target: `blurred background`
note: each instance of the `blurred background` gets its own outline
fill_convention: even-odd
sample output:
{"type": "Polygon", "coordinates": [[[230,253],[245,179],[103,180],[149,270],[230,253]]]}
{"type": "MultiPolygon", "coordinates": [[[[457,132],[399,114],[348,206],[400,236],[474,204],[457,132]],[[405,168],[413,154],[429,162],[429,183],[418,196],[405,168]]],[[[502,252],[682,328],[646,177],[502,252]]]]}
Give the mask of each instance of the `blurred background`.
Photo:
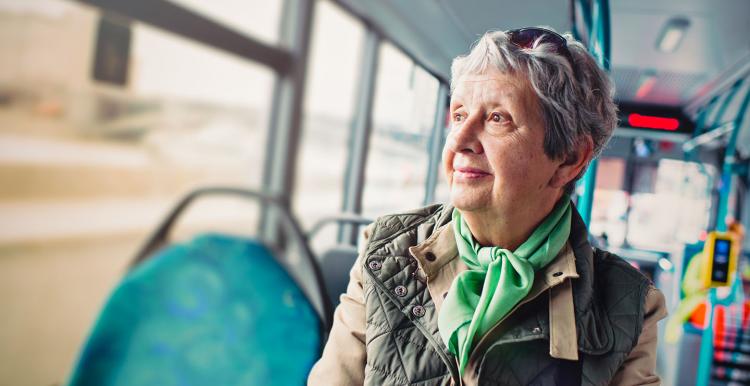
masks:
{"type": "MultiPolygon", "coordinates": [[[[580,30],[579,39],[593,40],[580,14],[593,1],[466,1],[264,0],[0,0],[0,385],[64,385],[104,301],[126,271],[131,259],[177,200],[192,189],[212,185],[245,187],[278,194],[306,230],[327,216],[346,211],[368,218],[446,200],[448,191],[438,165],[444,138],[450,59],[465,52],[485,30],[547,24],[559,31],[580,30]]],[[[729,130],[707,139],[687,158],[685,143],[738,117],[735,157],[745,163],[750,153],[750,128],[741,97],[747,94],[750,59],[750,2],[743,0],[635,1],[613,0],[609,2],[611,51],[608,61],[623,119],[596,169],[590,223],[592,235],[656,279],[674,308],[680,296],[679,284],[685,245],[701,241],[723,218],[716,208],[725,193],[730,215],[748,225],[747,171],[732,176],[733,185],[721,181],[729,130]],[[669,130],[631,121],[628,113],[673,118],[679,125],[669,130]]],[[[265,214],[261,205],[228,198],[211,198],[191,207],[175,231],[177,239],[208,229],[247,236],[263,231],[265,214]]],[[[310,240],[315,253],[346,238],[337,227],[328,227],[310,240]]],[[[669,383],[678,364],[673,350],[666,349],[660,371],[669,383]]]]}

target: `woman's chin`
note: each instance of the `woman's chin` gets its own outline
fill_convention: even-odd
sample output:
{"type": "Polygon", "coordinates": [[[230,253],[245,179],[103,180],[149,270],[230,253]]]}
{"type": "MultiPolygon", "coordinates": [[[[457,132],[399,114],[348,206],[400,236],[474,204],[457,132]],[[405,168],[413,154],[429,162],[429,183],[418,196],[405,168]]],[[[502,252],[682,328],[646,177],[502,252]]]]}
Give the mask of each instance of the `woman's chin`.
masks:
{"type": "Polygon", "coordinates": [[[481,209],[486,207],[489,201],[486,194],[482,194],[482,192],[468,191],[465,189],[454,189],[451,193],[451,204],[457,209],[465,211],[471,211],[481,209]]]}

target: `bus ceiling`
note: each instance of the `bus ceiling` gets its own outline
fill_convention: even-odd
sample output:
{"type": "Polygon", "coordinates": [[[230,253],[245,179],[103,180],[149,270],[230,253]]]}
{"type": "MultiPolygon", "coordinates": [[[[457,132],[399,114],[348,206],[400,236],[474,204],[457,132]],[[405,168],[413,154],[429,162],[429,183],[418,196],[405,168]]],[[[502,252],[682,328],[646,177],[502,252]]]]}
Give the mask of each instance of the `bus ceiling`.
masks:
{"type": "MultiPolygon", "coordinates": [[[[616,84],[616,99],[623,104],[674,107],[685,110],[686,115],[692,116],[700,105],[715,95],[720,94],[736,80],[747,75],[750,70],[750,47],[747,43],[750,27],[746,17],[750,14],[750,2],[743,0],[729,0],[718,6],[711,0],[667,0],[655,2],[651,0],[609,0],[611,19],[611,74],[616,84]]],[[[572,31],[574,19],[582,20],[581,7],[590,4],[585,0],[573,0],[566,2],[519,2],[505,1],[487,2],[475,0],[458,2],[445,0],[410,2],[355,0],[335,0],[341,5],[361,18],[382,37],[392,42],[444,82],[450,79],[450,63],[452,58],[463,53],[485,31],[493,29],[510,29],[524,26],[545,25],[560,31],[572,31]]]]}

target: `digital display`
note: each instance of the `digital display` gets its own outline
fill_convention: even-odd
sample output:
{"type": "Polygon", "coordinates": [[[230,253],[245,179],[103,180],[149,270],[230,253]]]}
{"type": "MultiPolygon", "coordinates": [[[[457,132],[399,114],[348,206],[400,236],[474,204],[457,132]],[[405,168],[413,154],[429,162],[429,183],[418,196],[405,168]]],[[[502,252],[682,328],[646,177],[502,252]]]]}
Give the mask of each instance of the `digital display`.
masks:
{"type": "Polygon", "coordinates": [[[686,116],[680,107],[668,107],[660,105],[651,105],[640,103],[634,104],[621,101],[618,105],[619,122],[623,128],[631,128],[639,130],[662,131],[692,135],[694,131],[694,124],[693,120],[686,116]]]}
{"type": "Polygon", "coordinates": [[[730,242],[729,244],[728,240],[722,240],[720,239],[716,241],[716,243],[715,248],[717,253],[726,254],[728,255],[730,247],[730,242]]]}
{"type": "Polygon", "coordinates": [[[715,282],[728,282],[731,241],[729,240],[716,238],[714,248],[713,262],[711,272],[711,280],[715,282]]]}

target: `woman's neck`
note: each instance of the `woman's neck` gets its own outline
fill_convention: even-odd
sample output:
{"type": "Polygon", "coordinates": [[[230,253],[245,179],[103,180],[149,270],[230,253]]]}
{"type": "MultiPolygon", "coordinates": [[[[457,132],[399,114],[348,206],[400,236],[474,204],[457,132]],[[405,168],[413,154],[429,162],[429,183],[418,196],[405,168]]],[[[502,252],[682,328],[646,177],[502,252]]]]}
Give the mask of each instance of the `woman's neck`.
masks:
{"type": "Polygon", "coordinates": [[[537,227],[553,210],[557,200],[533,205],[529,205],[511,210],[505,211],[482,210],[476,211],[460,211],[474,238],[482,246],[496,246],[513,251],[525,242],[537,227]]]}

